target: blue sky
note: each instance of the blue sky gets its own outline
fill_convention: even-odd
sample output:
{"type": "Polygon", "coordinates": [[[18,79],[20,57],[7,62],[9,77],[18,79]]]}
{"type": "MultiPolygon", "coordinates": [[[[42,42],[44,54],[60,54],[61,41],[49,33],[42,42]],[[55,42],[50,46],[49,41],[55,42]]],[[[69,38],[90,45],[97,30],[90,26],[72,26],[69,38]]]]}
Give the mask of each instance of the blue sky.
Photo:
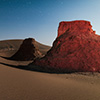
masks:
{"type": "Polygon", "coordinates": [[[92,26],[93,24],[93,29],[97,31],[96,32],[98,35],[100,32],[100,0],[0,0],[0,40],[13,39],[24,39],[30,37],[34,38],[38,41],[44,44],[51,45],[55,39],[57,35],[57,31],[58,27],[60,21],[64,21],[81,20],[86,20],[91,21],[92,26]]]}

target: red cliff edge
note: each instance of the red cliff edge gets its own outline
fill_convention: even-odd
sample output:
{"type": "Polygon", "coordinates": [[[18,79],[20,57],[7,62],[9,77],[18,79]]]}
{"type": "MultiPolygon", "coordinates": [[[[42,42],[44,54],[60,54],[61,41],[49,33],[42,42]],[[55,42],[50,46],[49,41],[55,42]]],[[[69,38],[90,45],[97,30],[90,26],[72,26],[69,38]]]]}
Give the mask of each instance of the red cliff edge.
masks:
{"type": "Polygon", "coordinates": [[[36,60],[33,63],[36,65],[41,66],[45,68],[52,68],[56,70],[68,72],[74,72],[72,71],[83,72],[100,72],[100,36],[96,35],[92,28],[92,27],[89,21],[79,20],[78,21],[62,22],[60,22],[58,30],[58,35],[55,41],[54,42],[52,47],[44,57],[36,60]]]}

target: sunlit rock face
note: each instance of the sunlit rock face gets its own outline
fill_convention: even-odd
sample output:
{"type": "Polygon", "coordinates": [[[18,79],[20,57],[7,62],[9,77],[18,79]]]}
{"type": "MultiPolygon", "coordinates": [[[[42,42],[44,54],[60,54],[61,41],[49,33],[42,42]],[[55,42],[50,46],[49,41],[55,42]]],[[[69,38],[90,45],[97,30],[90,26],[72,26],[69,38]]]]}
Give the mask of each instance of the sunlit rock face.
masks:
{"type": "Polygon", "coordinates": [[[42,59],[35,60],[34,64],[37,65],[44,67],[51,68],[61,71],[70,72],[78,71],[79,72],[88,72],[86,71],[93,72],[100,72],[100,36],[96,35],[92,28],[92,27],[89,21],[79,20],[78,21],[62,22],[60,22],[58,29],[58,35],[55,41],[54,42],[52,47],[45,56],[46,57],[40,58],[42,59]]]}
{"type": "Polygon", "coordinates": [[[42,56],[39,50],[38,51],[38,47],[37,47],[35,39],[31,38],[27,38],[29,39],[25,39],[19,49],[10,59],[20,61],[27,61],[36,59],[37,57],[41,57],[42,56]]]}
{"type": "Polygon", "coordinates": [[[76,32],[78,34],[85,33],[83,34],[87,33],[86,34],[90,32],[92,33],[93,32],[92,27],[89,21],[84,21],[80,20],[82,21],[74,21],[66,22],[64,21],[59,23],[58,33],[58,37],[63,34],[67,31],[69,30],[71,33],[74,32],[76,32]]]}

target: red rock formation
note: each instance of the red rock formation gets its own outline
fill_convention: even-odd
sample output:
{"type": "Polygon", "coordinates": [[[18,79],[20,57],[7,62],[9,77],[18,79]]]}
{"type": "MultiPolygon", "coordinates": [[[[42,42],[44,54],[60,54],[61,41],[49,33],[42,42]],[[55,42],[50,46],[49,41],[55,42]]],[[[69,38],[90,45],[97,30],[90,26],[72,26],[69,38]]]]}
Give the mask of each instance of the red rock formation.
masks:
{"type": "Polygon", "coordinates": [[[41,56],[41,54],[38,49],[36,43],[35,39],[29,38],[27,39],[25,39],[19,49],[10,59],[20,61],[25,61],[32,60],[36,59],[36,58],[41,56]]]}
{"type": "Polygon", "coordinates": [[[100,36],[99,36],[94,33],[96,32],[92,30],[92,27],[89,21],[86,21],[81,20],[77,21],[65,22],[60,22],[58,30],[58,35],[55,41],[54,42],[52,47],[48,52],[46,56],[40,59],[36,60],[35,60],[34,64],[37,65],[44,67],[52,68],[62,70],[66,72],[78,71],[82,71],[87,72],[85,71],[96,72],[94,71],[100,72],[100,36]]]}

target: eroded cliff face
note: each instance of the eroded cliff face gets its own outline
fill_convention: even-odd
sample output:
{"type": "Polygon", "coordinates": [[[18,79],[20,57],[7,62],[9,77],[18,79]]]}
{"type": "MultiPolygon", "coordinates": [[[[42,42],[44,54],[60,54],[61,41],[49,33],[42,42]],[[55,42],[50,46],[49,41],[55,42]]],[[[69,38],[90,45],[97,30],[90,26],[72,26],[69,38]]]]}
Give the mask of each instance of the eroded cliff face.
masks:
{"type": "Polygon", "coordinates": [[[93,32],[92,27],[89,21],[85,21],[81,20],[82,21],[74,21],[66,22],[64,21],[59,23],[58,34],[58,38],[60,36],[67,31],[74,32],[76,32],[78,34],[82,33],[86,34],[90,32],[91,34],[93,32]]]}
{"type": "Polygon", "coordinates": [[[42,55],[39,50],[36,44],[36,43],[35,39],[31,38],[27,38],[29,39],[25,39],[21,45],[19,49],[10,59],[20,61],[27,61],[36,59],[37,57],[41,57],[42,55]]]}
{"type": "Polygon", "coordinates": [[[95,72],[95,71],[100,72],[100,36],[96,35],[92,28],[92,27],[89,21],[86,21],[81,20],[77,21],[65,22],[60,22],[58,30],[58,35],[55,41],[54,42],[52,47],[48,52],[46,56],[40,59],[36,60],[35,60],[34,64],[40,66],[49,68],[53,68],[59,70],[67,72],[80,71],[84,71],[84,72],[88,71],[95,72]]]}

